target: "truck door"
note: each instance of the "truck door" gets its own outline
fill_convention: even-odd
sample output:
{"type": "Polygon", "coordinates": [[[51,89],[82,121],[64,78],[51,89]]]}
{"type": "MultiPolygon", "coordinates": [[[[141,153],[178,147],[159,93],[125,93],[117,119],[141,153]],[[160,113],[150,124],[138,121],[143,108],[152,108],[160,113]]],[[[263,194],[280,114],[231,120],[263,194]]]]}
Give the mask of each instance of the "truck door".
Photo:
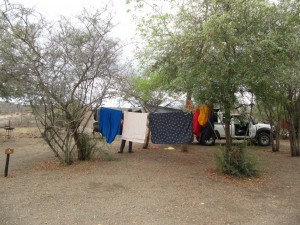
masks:
{"type": "Polygon", "coordinates": [[[233,116],[230,121],[230,133],[231,137],[237,136],[235,134],[235,124],[234,126],[235,122],[235,118],[233,116]]]}
{"type": "Polygon", "coordinates": [[[250,138],[254,138],[256,135],[256,130],[257,128],[256,127],[250,119],[249,124],[249,136],[250,138]]]}

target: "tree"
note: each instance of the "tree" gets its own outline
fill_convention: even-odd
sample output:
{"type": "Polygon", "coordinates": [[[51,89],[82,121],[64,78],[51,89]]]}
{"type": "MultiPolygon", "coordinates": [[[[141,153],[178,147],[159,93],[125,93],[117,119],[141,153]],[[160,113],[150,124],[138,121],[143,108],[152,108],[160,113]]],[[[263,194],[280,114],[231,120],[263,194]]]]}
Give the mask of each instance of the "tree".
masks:
{"type": "Polygon", "coordinates": [[[229,128],[231,110],[235,108],[237,101],[236,93],[247,91],[246,83],[251,77],[251,70],[253,65],[249,64],[251,57],[249,53],[249,48],[255,44],[254,42],[261,34],[263,27],[261,23],[269,6],[264,0],[248,1],[237,0],[231,1],[224,0],[198,1],[178,1],[156,1],[152,4],[145,1],[136,1],[138,8],[149,4],[153,10],[153,13],[142,18],[140,27],[143,35],[147,41],[148,45],[144,54],[147,60],[149,69],[154,70],[161,76],[162,84],[171,89],[178,92],[191,92],[197,102],[206,102],[219,105],[224,111],[227,119],[225,123],[226,141],[227,150],[231,148],[231,140],[229,128]],[[170,7],[161,7],[168,3],[170,7]],[[167,8],[171,10],[166,12],[162,11],[167,8]]]}
{"type": "Polygon", "coordinates": [[[281,91],[279,87],[280,83],[278,78],[283,54],[283,49],[276,41],[279,36],[278,29],[280,25],[276,23],[280,18],[278,7],[275,5],[271,5],[265,13],[264,21],[260,25],[260,34],[255,37],[255,42],[248,50],[249,54],[251,57],[252,71],[251,76],[247,83],[247,85],[252,93],[255,95],[256,103],[261,111],[264,111],[274,132],[274,140],[272,135],[270,136],[272,145],[272,151],[275,152],[279,151],[280,137],[280,124],[284,117],[283,106],[283,100],[281,91]]]}
{"type": "Polygon", "coordinates": [[[146,77],[140,76],[131,75],[128,72],[127,75],[123,75],[118,82],[120,85],[118,89],[124,100],[125,100],[134,106],[140,106],[147,110],[146,105],[159,106],[171,107],[174,105],[182,104],[181,100],[182,100],[181,96],[170,91],[164,89],[160,82],[160,77],[154,73],[146,77]]]}
{"type": "MultiPolygon", "coordinates": [[[[14,51],[14,45],[17,44],[14,40],[12,36],[8,35],[8,33],[6,32],[9,28],[9,24],[4,22],[3,19],[4,19],[4,15],[2,11],[2,9],[6,11],[11,7],[13,7],[6,1],[4,1],[1,5],[1,13],[0,17],[1,19],[0,24],[1,38],[0,51],[1,49],[0,62],[0,97],[8,101],[13,97],[19,97],[21,94],[16,84],[20,81],[19,76],[15,76],[11,73],[9,71],[16,67],[15,63],[16,63],[15,58],[9,58],[10,56],[10,52],[14,51]]],[[[17,57],[17,55],[14,56],[17,57]]]]}
{"type": "MultiPolygon", "coordinates": [[[[192,93],[194,100],[199,103],[217,104],[224,111],[225,121],[226,146],[224,156],[229,157],[228,163],[236,161],[238,165],[231,165],[237,170],[236,166],[243,166],[243,149],[233,149],[230,131],[230,112],[237,107],[237,94],[242,95],[251,90],[272,114],[271,100],[278,99],[282,89],[275,88],[286,86],[286,74],[292,72],[296,81],[297,74],[294,64],[298,59],[297,50],[293,50],[291,54],[284,52],[292,46],[298,50],[297,39],[299,44],[298,29],[293,24],[280,21],[298,21],[300,11],[290,14],[281,14],[276,5],[264,0],[206,0],[200,1],[192,0],[184,1],[178,0],[154,1],[150,3],[143,0],[133,0],[137,9],[149,6],[152,11],[140,19],[140,32],[148,44],[142,54],[142,62],[144,67],[148,68],[149,74],[154,72],[159,74],[162,86],[178,92],[192,93]],[[285,34],[280,29],[289,32],[289,41],[281,41],[285,34]],[[293,60],[289,55],[293,55],[297,60],[293,60]],[[281,74],[278,79],[274,79],[277,74],[281,74]],[[283,24],[289,26],[285,30],[283,24]],[[286,15],[288,19],[284,19],[286,15]]],[[[297,85],[288,92],[289,99],[286,108],[290,108],[289,120],[298,121],[294,113],[298,106],[298,92],[294,89],[297,85]]],[[[283,1],[287,6],[289,2],[298,7],[298,1],[283,1]]],[[[296,127],[293,123],[292,128],[298,127],[299,122],[296,127]]],[[[292,12],[291,8],[285,12],[292,12]]]]}
{"type": "Polygon", "coordinates": [[[87,124],[85,117],[92,107],[100,105],[104,98],[111,97],[111,91],[115,83],[114,79],[118,74],[119,68],[117,63],[119,48],[118,42],[109,36],[113,27],[111,15],[108,8],[104,7],[101,11],[96,10],[93,14],[85,10],[73,20],[62,17],[57,23],[51,24],[46,22],[41,15],[20,5],[1,5],[1,16],[0,20],[4,35],[0,37],[2,45],[0,55],[2,62],[0,71],[13,79],[17,77],[16,88],[21,91],[25,99],[30,102],[46,141],[57,157],[66,164],[72,163],[74,150],[78,150],[78,159],[85,160],[85,155],[86,148],[82,147],[80,139],[85,131],[87,124]]]}
{"type": "MultiPolygon", "coordinates": [[[[155,71],[160,77],[162,85],[175,91],[182,91],[193,94],[194,100],[219,105],[225,112],[226,149],[230,151],[231,145],[229,126],[230,111],[235,108],[237,100],[236,94],[250,91],[255,94],[257,100],[266,110],[272,123],[278,127],[283,115],[287,116],[290,126],[291,155],[299,155],[298,118],[296,114],[299,106],[299,75],[298,71],[299,59],[299,1],[291,0],[283,0],[276,4],[263,0],[248,1],[240,0],[229,0],[183,1],[179,0],[173,1],[155,1],[151,3],[141,0],[128,2],[135,2],[136,10],[148,6],[152,11],[141,19],[140,30],[148,45],[142,55],[145,56],[143,66],[148,67],[151,72],[155,71]],[[274,106],[274,102],[278,102],[278,106],[274,106]]],[[[272,145],[274,151],[278,151],[279,141],[277,141],[276,146],[272,145]]]]}
{"type": "MultiPolygon", "coordinates": [[[[289,0],[285,0],[273,6],[271,11],[268,16],[264,25],[266,28],[263,33],[263,38],[257,39],[256,44],[252,49],[253,62],[256,74],[252,77],[254,82],[250,82],[249,85],[260,103],[268,113],[270,121],[274,123],[276,138],[279,139],[279,125],[282,120],[286,120],[289,125],[290,142],[291,150],[291,155],[295,156],[299,155],[299,138],[298,134],[299,120],[297,112],[299,109],[299,73],[297,72],[299,69],[299,13],[300,8],[298,1],[289,0]]],[[[279,150],[279,141],[276,141],[276,147],[273,145],[273,151],[279,150]]]]}
{"type": "Polygon", "coordinates": [[[281,23],[282,27],[281,40],[284,40],[283,45],[286,51],[285,57],[283,62],[283,66],[282,75],[283,73],[282,84],[283,89],[287,95],[284,95],[286,100],[284,106],[286,110],[286,118],[288,122],[289,126],[289,136],[291,151],[291,156],[300,156],[300,119],[299,115],[300,105],[300,75],[299,71],[300,53],[300,39],[299,32],[300,16],[299,18],[300,10],[300,5],[299,1],[289,0],[282,0],[279,5],[281,10],[282,16],[283,14],[281,23]]]}

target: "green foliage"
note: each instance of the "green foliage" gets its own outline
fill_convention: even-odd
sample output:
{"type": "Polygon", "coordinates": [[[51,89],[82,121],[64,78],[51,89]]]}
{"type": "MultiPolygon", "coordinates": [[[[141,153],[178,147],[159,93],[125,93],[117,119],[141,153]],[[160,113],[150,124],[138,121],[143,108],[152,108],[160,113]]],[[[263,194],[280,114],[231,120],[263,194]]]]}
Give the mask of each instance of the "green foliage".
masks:
{"type": "Polygon", "coordinates": [[[159,77],[154,74],[151,76],[150,76],[146,79],[142,77],[133,77],[131,78],[132,86],[134,87],[134,91],[135,89],[137,95],[140,96],[143,102],[147,102],[150,101],[153,96],[155,92],[155,91],[159,91],[159,87],[158,82],[159,77]]]}
{"type": "Polygon", "coordinates": [[[246,85],[251,77],[256,74],[256,65],[250,62],[254,56],[252,49],[270,31],[263,26],[269,21],[268,17],[272,10],[271,5],[261,0],[249,1],[236,0],[228,1],[198,1],[192,0],[187,2],[179,0],[157,1],[152,4],[142,0],[127,1],[137,6],[136,11],[149,7],[153,11],[141,17],[139,29],[146,42],[146,46],[140,56],[142,66],[149,71],[146,76],[154,72],[162,77],[164,88],[183,93],[192,92],[194,99],[199,102],[207,102],[216,103],[222,107],[231,110],[237,102],[235,93],[245,89],[240,88],[246,85]]]}
{"type": "Polygon", "coordinates": [[[99,140],[95,139],[88,134],[86,133],[81,133],[80,135],[79,133],[79,138],[77,142],[77,147],[79,152],[80,151],[82,155],[82,159],[87,160],[91,160],[97,153],[101,155],[99,156],[103,158],[106,160],[110,160],[108,161],[115,160],[115,159],[103,146],[99,146],[99,140]]]}
{"type": "Polygon", "coordinates": [[[81,133],[80,135],[79,133],[79,137],[76,144],[78,149],[78,151],[80,151],[84,160],[90,160],[94,154],[96,150],[96,148],[97,142],[93,139],[89,135],[85,133],[81,133]]]}
{"type": "MultiPolygon", "coordinates": [[[[143,10],[148,12],[145,15],[141,14],[139,26],[140,35],[144,38],[146,46],[140,54],[141,63],[143,68],[148,68],[146,75],[148,78],[154,72],[161,77],[161,85],[178,93],[192,93],[194,101],[200,103],[207,102],[211,104],[216,104],[229,114],[238,104],[237,94],[243,95],[247,91],[254,93],[256,101],[270,110],[277,101],[280,112],[283,104],[293,104],[292,96],[299,96],[299,61],[300,51],[299,43],[300,6],[299,1],[291,0],[285,0],[279,1],[275,4],[265,0],[171,0],[158,0],[151,2],[144,0],[129,0],[126,2],[135,6],[135,17],[143,10]],[[285,93],[296,93],[290,96],[285,93]]],[[[227,142],[229,148],[230,138],[226,136],[227,142]]],[[[225,134],[229,136],[229,131],[225,134]]]]}
{"type": "Polygon", "coordinates": [[[256,161],[257,161],[255,157],[251,154],[246,151],[245,146],[246,145],[238,145],[236,146],[232,146],[231,150],[228,150],[221,146],[219,148],[215,155],[217,169],[221,172],[228,175],[238,177],[249,177],[257,175],[258,170],[256,168],[257,164],[256,161]]]}

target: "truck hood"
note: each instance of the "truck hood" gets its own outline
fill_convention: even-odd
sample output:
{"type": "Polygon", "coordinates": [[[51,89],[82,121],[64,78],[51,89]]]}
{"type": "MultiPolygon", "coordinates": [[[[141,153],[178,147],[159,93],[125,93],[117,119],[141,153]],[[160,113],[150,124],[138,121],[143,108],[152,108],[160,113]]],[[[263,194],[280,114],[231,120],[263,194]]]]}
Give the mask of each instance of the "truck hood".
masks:
{"type": "Polygon", "coordinates": [[[264,128],[266,128],[271,129],[271,128],[270,124],[258,123],[256,125],[257,129],[264,128]]]}

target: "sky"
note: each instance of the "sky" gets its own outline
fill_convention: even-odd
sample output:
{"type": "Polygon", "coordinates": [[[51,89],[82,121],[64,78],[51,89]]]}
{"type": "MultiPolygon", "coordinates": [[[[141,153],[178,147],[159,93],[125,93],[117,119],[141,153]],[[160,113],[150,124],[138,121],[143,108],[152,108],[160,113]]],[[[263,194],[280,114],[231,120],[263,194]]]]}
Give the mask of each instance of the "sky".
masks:
{"type": "Polygon", "coordinates": [[[128,47],[124,48],[124,52],[127,56],[127,58],[133,57],[134,42],[135,32],[135,26],[130,15],[127,11],[129,7],[126,3],[126,0],[9,0],[10,3],[19,3],[25,6],[25,7],[34,8],[39,12],[46,17],[47,20],[54,20],[58,19],[60,15],[71,17],[80,13],[84,7],[87,8],[93,8],[100,9],[106,4],[112,4],[113,11],[114,15],[114,23],[117,25],[112,34],[119,39],[128,47]]]}

